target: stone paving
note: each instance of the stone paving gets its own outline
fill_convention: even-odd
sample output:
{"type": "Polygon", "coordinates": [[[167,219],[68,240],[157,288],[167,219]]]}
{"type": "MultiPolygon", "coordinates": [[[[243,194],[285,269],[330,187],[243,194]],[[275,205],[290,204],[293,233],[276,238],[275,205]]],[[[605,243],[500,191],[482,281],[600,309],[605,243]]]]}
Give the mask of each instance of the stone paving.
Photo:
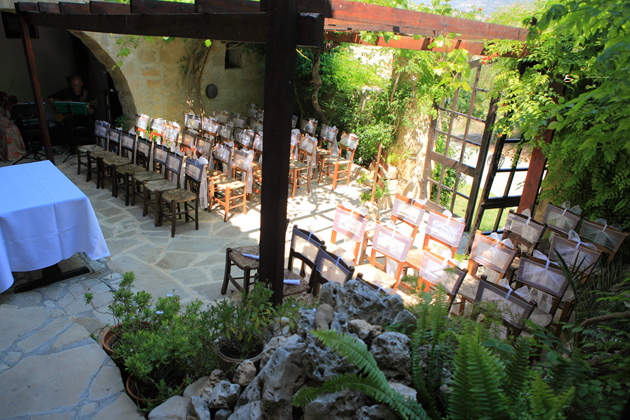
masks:
{"type": "MultiPolygon", "coordinates": [[[[183,304],[199,299],[206,303],[223,298],[220,294],[227,247],[258,244],[260,221],[260,204],[256,197],[248,205],[247,215],[234,215],[225,224],[221,212],[201,212],[200,228],[197,232],[192,223],[178,225],[175,238],[170,238],[170,224],[154,228],[153,213],[143,218],[140,206],[125,207],[123,198],[111,198],[111,189],[97,190],[94,182],[86,182],[84,173],[76,175],[76,157],[62,163],[64,155],[57,155],[57,166],[90,198],[112,256],[99,261],[92,261],[80,252],[73,259],[81,259],[91,269],[91,273],[25,293],[14,294],[11,288],[0,296],[0,419],[22,420],[31,419],[69,420],[74,419],[142,419],[124,390],[119,370],[90,335],[98,336],[113,319],[104,313],[125,271],[135,271],[136,277],[135,288],[151,293],[156,298],[171,293],[181,295],[183,304]],[[94,294],[92,304],[86,305],[82,295],[88,291],[94,294]]],[[[295,198],[288,200],[288,216],[292,224],[311,228],[325,239],[329,239],[336,205],[345,201],[358,206],[360,192],[355,185],[338,187],[333,193],[329,184],[319,186],[313,181],[311,194],[307,194],[304,187],[295,198]]],[[[19,273],[16,284],[27,281],[38,273],[19,273]]]]}

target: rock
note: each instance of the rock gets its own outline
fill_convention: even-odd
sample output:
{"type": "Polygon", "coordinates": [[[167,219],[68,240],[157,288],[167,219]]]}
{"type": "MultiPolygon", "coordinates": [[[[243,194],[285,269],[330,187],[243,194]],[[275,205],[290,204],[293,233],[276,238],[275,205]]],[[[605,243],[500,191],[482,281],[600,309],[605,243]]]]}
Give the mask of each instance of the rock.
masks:
{"type": "Polygon", "coordinates": [[[338,313],[335,313],[332,321],[330,325],[330,329],[343,333],[347,333],[349,330],[348,323],[348,319],[346,315],[338,313]]]}
{"type": "Polygon", "coordinates": [[[187,410],[190,398],[185,397],[173,396],[157,407],[150,412],[148,418],[150,420],[187,420],[187,410]]]}
{"type": "Polygon", "coordinates": [[[259,374],[256,377],[245,389],[238,398],[235,410],[243,406],[256,401],[260,402],[262,398],[262,388],[264,383],[263,374],[264,369],[263,368],[259,374]]]}
{"type": "Polygon", "coordinates": [[[199,379],[188,386],[184,391],[183,396],[186,397],[198,396],[201,395],[201,391],[205,386],[206,382],[209,378],[209,376],[204,376],[199,379]]]}
{"type": "Polygon", "coordinates": [[[331,305],[325,304],[321,304],[317,309],[315,313],[315,319],[314,321],[316,330],[328,330],[333,319],[335,314],[334,310],[331,305]]]}
{"type": "Polygon", "coordinates": [[[237,384],[233,384],[226,380],[223,380],[214,387],[207,401],[209,408],[230,408],[238,399],[240,391],[240,386],[237,384]]]}
{"type": "Polygon", "coordinates": [[[272,358],[265,367],[264,377],[264,383],[261,394],[262,400],[262,410],[266,418],[280,420],[284,419],[291,420],[293,409],[292,403],[293,397],[298,389],[304,384],[305,372],[303,364],[303,356],[306,346],[304,343],[299,343],[292,347],[282,347],[277,350],[272,358]]]}
{"type": "Polygon", "coordinates": [[[224,409],[220,409],[215,413],[214,420],[227,420],[232,414],[233,413],[232,410],[224,409]]]}
{"type": "Polygon", "coordinates": [[[325,346],[310,333],[305,340],[307,347],[304,353],[304,363],[306,370],[306,375],[310,378],[320,382],[324,382],[346,372],[351,372],[356,370],[355,366],[348,362],[346,358],[342,358],[331,349],[325,346]]]}
{"type": "Polygon", "coordinates": [[[210,375],[206,381],[201,387],[202,388],[198,391],[198,395],[207,403],[214,387],[225,378],[224,372],[220,369],[215,369],[210,375]]]}
{"type": "Polygon", "coordinates": [[[282,336],[272,338],[266,345],[263,351],[263,354],[260,363],[260,369],[262,369],[272,357],[277,348],[285,346],[292,346],[302,341],[300,335],[295,334],[290,337],[280,337],[282,336]]]}
{"type": "Polygon", "coordinates": [[[300,311],[300,317],[298,322],[298,326],[297,333],[303,338],[311,331],[313,330],[315,325],[314,323],[316,310],[310,310],[301,308],[300,311]]]}
{"type": "Polygon", "coordinates": [[[263,414],[261,405],[262,405],[260,401],[254,401],[238,408],[233,414],[228,417],[228,420],[265,420],[265,416],[263,414]]]}
{"type": "Polygon", "coordinates": [[[190,400],[189,407],[189,412],[198,420],[211,420],[209,409],[205,402],[200,397],[196,396],[192,396],[190,400]]]}
{"type": "Polygon", "coordinates": [[[286,317],[282,317],[275,320],[272,325],[273,333],[273,337],[284,336],[288,336],[290,333],[290,319],[286,317]]]}
{"type": "Polygon", "coordinates": [[[337,392],[323,394],[312,402],[304,406],[304,420],[319,420],[323,419],[348,420],[353,420],[360,408],[367,405],[368,397],[361,392],[349,389],[345,389],[337,392]]]}
{"type": "Polygon", "coordinates": [[[236,370],[233,377],[233,382],[243,387],[246,387],[253,381],[256,376],[257,370],[253,362],[249,360],[244,360],[239,366],[236,370]]]}
{"type": "Polygon", "coordinates": [[[355,280],[351,280],[343,285],[335,282],[330,282],[323,285],[320,294],[320,302],[330,304],[336,312],[344,315],[349,319],[362,319],[374,325],[387,325],[392,324],[399,313],[404,310],[404,305],[400,296],[396,295],[392,295],[382,296],[378,293],[361,282],[355,280]]]}
{"type": "Polygon", "coordinates": [[[390,387],[402,395],[405,400],[411,398],[415,400],[417,397],[417,392],[416,390],[412,388],[399,383],[393,382],[389,382],[390,387]]]}
{"type": "Polygon", "coordinates": [[[373,340],[370,350],[380,368],[388,379],[405,384],[411,384],[411,369],[410,338],[403,334],[394,332],[387,332],[380,335],[373,340]]]}
{"type": "Polygon", "coordinates": [[[374,328],[371,324],[364,320],[360,319],[355,319],[348,322],[349,331],[353,333],[360,339],[365,341],[371,334],[374,328]]]}
{"type": "Polygon", "coordinates": [[[391,411],[387,405],[373,405],[375,406],[363,407],[358,412],[355,420],[398,420],[399,418],[395,413],[391,411]]]}
{"type": "Polygon", "coordinates": [[[403,310],[397,315],[394,321],[394,324],[398,324],[403,325],[407,328],[406,331],[414,331],[416,327],[417,323],[417,318],[407,310],[403,310]]]}

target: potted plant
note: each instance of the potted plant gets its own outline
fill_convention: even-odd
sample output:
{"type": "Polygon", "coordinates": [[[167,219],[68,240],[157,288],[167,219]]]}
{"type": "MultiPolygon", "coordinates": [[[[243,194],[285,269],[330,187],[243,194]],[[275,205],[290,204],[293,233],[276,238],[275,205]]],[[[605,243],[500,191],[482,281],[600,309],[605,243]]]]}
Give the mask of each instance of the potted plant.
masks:
{"type": "Polygon", "coordinates": [[[210,309],[209,313],[212,320],[212,324],[216,326],[215,333],[217,337],[216,352],[219,365],[229,376],[243,360],[248,359],[255,363],[260,360],[265,343],[264,338],[265,331],[273,320],[274,311],[270,299],[272,292],[264,283],[259,282],[254,285],[254,290],[247,294],[239,304],[230,298],[219,302],[210,309]]]}
{"type": "MultiPolygon", "coordinates": [[[[134,272],[126,272],[117,290],[112,293],[113,300],[108,306],[108,311],[103,313],[111,315],[114,320],[113,326],[106,328],[101,339],[101,343],[105,351],[112,357],[117,342],[125,332],[135,332],[142,329],[150,328],[152,323],[152,319],[155,315],[151,309],[152,302],[152,297],[149,293],[142,291],[135,292],[132,290],[135,277],[134,272]]],[[[93,298],[93,294],[88,292],[84,296],[86,304],[90,304],[93,298]]]]}

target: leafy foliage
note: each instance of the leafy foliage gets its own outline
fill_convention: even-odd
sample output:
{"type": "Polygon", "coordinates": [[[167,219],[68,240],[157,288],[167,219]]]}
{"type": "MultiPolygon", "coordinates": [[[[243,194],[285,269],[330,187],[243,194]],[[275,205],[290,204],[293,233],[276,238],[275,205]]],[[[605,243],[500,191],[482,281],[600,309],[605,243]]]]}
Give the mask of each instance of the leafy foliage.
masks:
{"type": "Polygon", "coordinates": [[[346,373],[326,382],[319,388],[303,388],[294,396],[293,405],[302,406],[314,400],[320,395],[327,392],[333,392],[349,388],[360,391],[382,403],[388,404],[404,419],[426,419],[426,414],[423,408],[415,401],[411,399],[404,399],[401,394],[391,388],[384,374],[380,371],[372,354],[368,351],[367,346],[348,334],[340,333],[334,330],[325,330],[310,332],[326,345],[355,365],[362,374],[352,373],[346,373]]]}

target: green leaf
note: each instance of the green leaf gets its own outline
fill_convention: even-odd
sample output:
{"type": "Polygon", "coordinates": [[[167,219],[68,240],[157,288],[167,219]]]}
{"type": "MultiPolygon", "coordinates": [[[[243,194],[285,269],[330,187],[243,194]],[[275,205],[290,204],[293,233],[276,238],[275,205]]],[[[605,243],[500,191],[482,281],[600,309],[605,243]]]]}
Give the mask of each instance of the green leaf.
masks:
{"type": "Polygon", "coordinates": [[[212,41],[208,39],[204,41],[204,45],[209,48],[212,45],[212,41]]]}

